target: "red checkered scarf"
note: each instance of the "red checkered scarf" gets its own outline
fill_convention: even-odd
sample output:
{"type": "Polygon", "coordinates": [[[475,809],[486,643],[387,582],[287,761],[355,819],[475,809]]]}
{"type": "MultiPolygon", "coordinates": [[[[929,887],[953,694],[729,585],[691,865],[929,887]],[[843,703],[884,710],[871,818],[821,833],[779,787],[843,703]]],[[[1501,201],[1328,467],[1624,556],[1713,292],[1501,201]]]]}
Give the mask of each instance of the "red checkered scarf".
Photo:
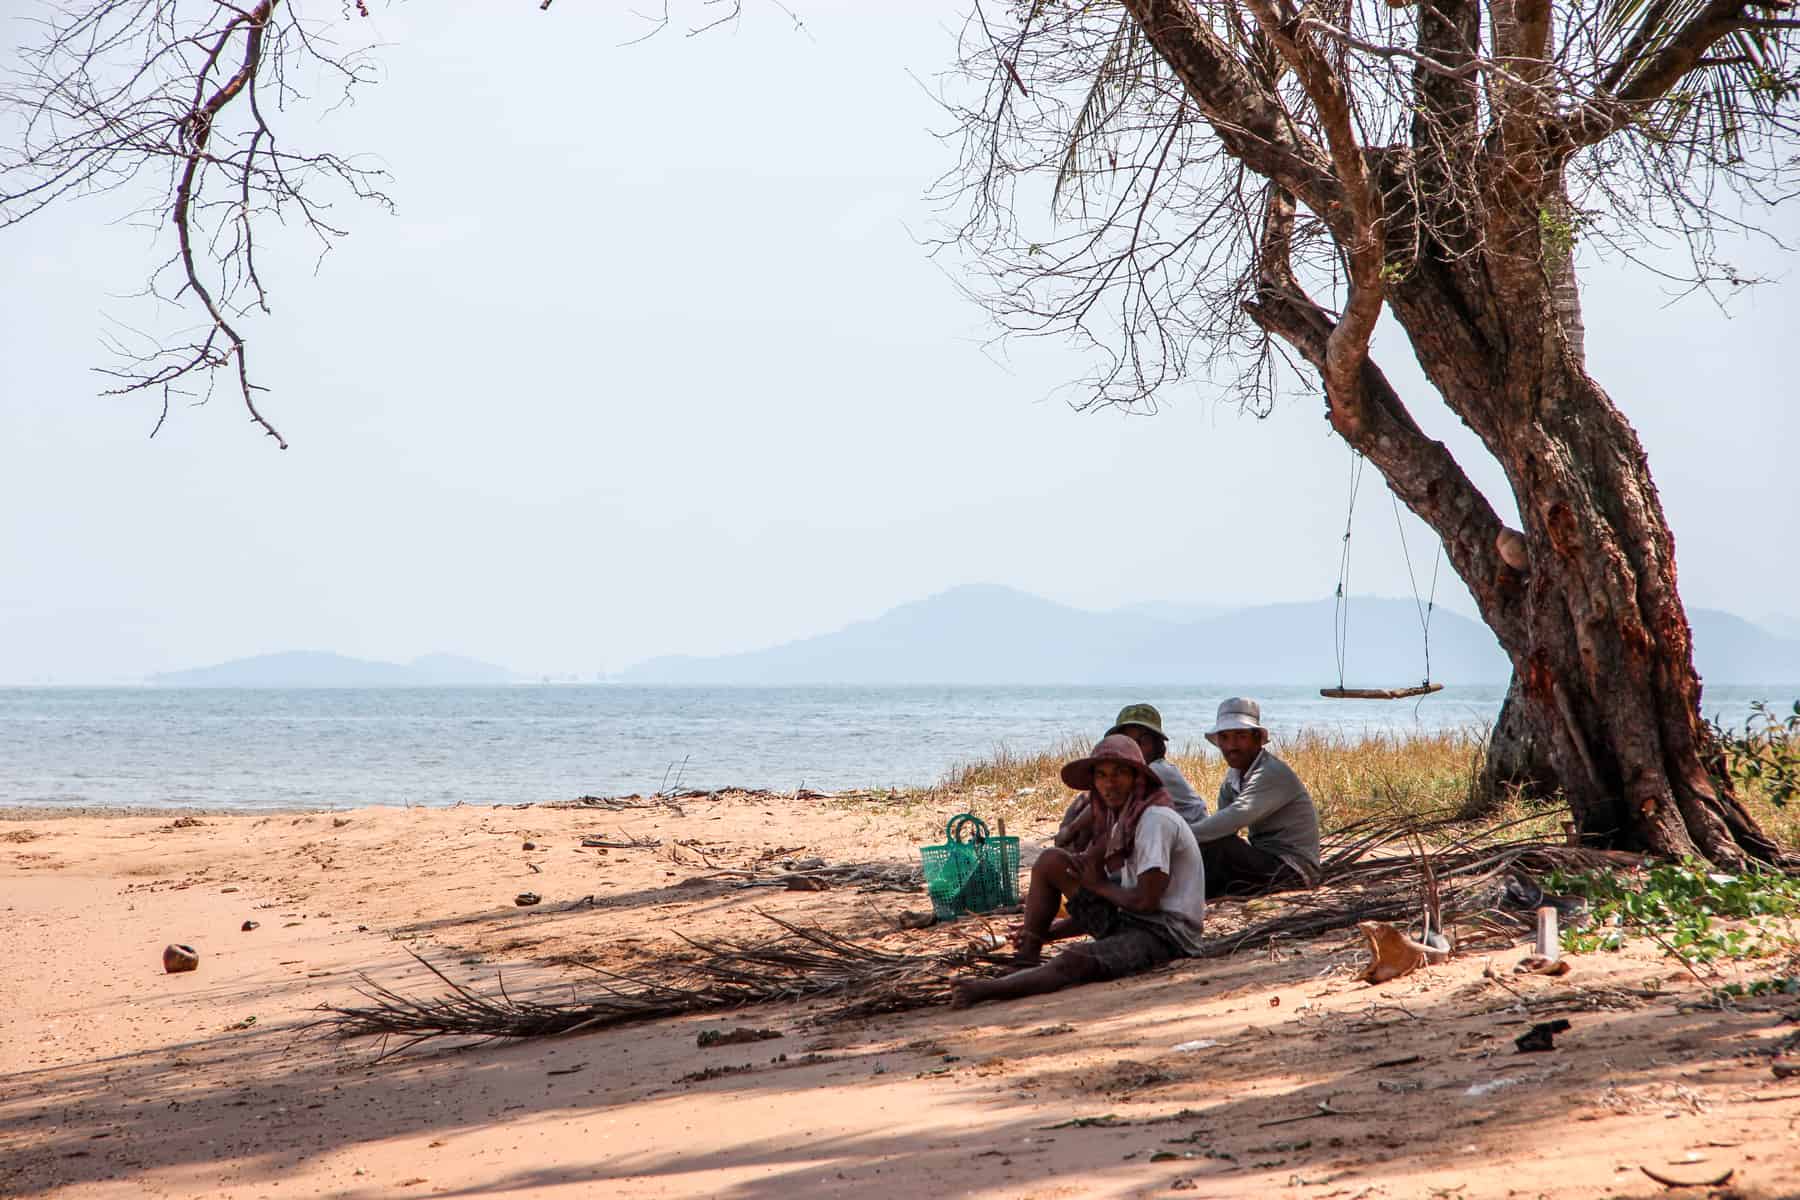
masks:
{"type": "Polygon", "coordinates": [[[1153,789],[1141,776],[1134,785],[1131,796],[1115,813],[1100,802],[1093,791],[1083,793],[1085,807],[1077,819],[1073,843],[1079,853],[1089,856],[1100,855],[1104,866],[1114,868],[1132,854],[1138,824],[1144,812],[1153,807],[1174,808],[1172,798],[1160,784],[1153,789]]]}

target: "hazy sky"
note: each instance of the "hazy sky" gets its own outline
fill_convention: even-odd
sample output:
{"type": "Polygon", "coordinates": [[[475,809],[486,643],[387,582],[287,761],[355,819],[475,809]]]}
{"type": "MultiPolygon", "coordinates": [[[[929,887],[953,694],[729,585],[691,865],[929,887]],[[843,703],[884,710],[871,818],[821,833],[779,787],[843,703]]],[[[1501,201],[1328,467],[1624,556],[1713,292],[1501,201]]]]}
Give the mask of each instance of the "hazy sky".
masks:
{"type": "MultiPolygon", "coordinates": [[[[268,414],[294,446],[279,453],[228,395],[175,415],[153,442],[151,401],[96,397],[108,319],[153,326],[159,316],[128,296],[167,247],[119,220],[125,206],[102,196],[4,233],[0,313],[0,682],[111,680],[268,651],[309,647],[390,660],[445,649],[535,672],[610,672],[651,654],[746,649],[832,628],[958,583],[991,580],[1096,609],[1147,599],[1248,603],[1324,596],[1335,586],[1349,458],[1307,396],[1260,422],[1192,387],[1152,418],[1070,411],[1058,389],[1083,363],[1052,345],[996,351],[986,322],[918,243],[932,228],[922,192],[953,160],[924,81],[949,62],[960,4],[793,0],[808,26],[798,34],[776,5],[750,0],[739,28],[618,46],[643,28],[616,6],[378,5],[345,36],[375,31],[384,81],[310,134],[388,167],[399,215],[342,203],[332,215],[355,231],[317,267],[302,239],[275,246],[268,270],[276,316],[249,324],[268,414]]],[[[1781,282],[1719,310],[1703,296],[1675,303],[1653,278],[1590,260],[1585,280],[1591,368],[1642,433],[1676,534],[1686,600],[1751,615],[1800,612],[1800,557],[1790,551],[1800,492],[1786,464],[1800,427],[1781,353],[1796,327],[1795,261],[1753,245],[1742,256],[1781,282]]],[[[1359,508],[1352,588],[1390,595],[1408,591],[1388,495],[1370,471],[1359,508]]],[[[1390,337],[1381,356],[1429,427],[1463,454],[1475,443],[1432,401],[1390,337]]],[[[24,0],[0,0],[8,48],[27,35],[24,0]]],[[[1414,563],[1428,575],[1434,543],[1409,516],[1414,563]]],[[[1492,463],[1474,465],[1502,510],[1513,510],[1492,463]]],[[[1439,597],[1470,609],[1445,569],[1439,597]]]]}

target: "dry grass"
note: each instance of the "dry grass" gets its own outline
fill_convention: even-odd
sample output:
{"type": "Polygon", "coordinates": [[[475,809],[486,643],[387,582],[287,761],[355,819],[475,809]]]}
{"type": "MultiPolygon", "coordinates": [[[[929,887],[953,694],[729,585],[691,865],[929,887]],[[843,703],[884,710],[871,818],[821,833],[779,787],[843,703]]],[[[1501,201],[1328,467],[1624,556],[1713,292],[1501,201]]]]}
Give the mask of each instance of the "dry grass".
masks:
{"type": "MultiPolygon", "coordinates": [[[[1485,747],[1484,735],[1468,730],[1406,736],[1376,733],[1355,737],[1325,732],[1305,732],[1282,740],[1275,749],[1306,783],[1320,809],[1321,824],[1330,831],[1373,817],[1453,811],[1463,806],[1480,771],[1485,747]]],[[[1085,754],[1089,746],[1072,741],[1036,754],[1022,754],[1002,746],[989,758],[960,765],[943,782],[944,791],[979,802],[982,811],[1006,816],[1010,822],[1051,820],[1060,815],[1070,796],[1057,775],[1062,763],[1085,754]]],[[[1170,755],[1201,795],[1212,801],[1224,776],[1226,766],[1216,751],[1202,741],[1186,745],[1170,755]]]]}
{"type": "Polygon", "coordinates": [[[1761,787],[1754,783],[1740,790],[1740,797],[1764,830],[1783,845],[1791,849],[1800,849],[1800,806],[1790,803],[1785,806],[1777,806],[1768,799],[1761,787]]]}
{"type": "MultiPolygon", "coordinates": [[[[1471,728],[1428,734],[1371,733],[1355,737],[1325,732],[1305,732],[1281,739],[1274,748],[1304,780],[1319,807],[1322,828],[1330,832],[1368,819],[1455,812],[1471,798],[1482,768],[1486,742],[1485,731],[1471,728]]],[[[991,756],[954,767],[937,790],[917,796],[939,811],[947,804],[962,806],[990,820],[1003,816],[1014,829],[1057,819],[1071,797],[1058,775],[1062,763],[1085,754],[1091,746],[1073,739],[1037,753],[1022,753],[1001,745],[991,756]]],[[[1741,799],[1764,828],[1786,846],[1800,848],[1800,805],[1776,806],[1755,781],[1740,789],[1741,799]]],[[[1216,751],[1203,742],[1193,742],[1170,755],[1210,806],[1226,767],[1216,751]]],[[[1555,838],[1566,814],[1560,806],[1509,800],[1486,819],[1533,818],[1518,834],[1555,838]]]]}

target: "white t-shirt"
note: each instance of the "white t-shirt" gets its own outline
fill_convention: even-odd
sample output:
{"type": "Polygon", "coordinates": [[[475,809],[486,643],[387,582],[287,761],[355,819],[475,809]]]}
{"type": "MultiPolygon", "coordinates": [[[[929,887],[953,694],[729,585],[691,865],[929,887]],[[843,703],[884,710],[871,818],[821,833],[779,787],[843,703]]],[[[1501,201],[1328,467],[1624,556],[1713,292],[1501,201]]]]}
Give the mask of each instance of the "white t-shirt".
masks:
{"type": "Polygon", "coordinates": [[[1187,822],[1174,809],[1159,806],[1146,809],[1138,822],[1132,854],[1122,869],[1121,886],[1135,888],[1140,875],[1156,869],[1168,874],[1168,883],[1155,914],[1131,914],[1140,919],[1150,919],[1162,926],[1183,949],[1192,954],[1202,949],[1205,908],[1204,866],[1197,842],[1187,822]]]}

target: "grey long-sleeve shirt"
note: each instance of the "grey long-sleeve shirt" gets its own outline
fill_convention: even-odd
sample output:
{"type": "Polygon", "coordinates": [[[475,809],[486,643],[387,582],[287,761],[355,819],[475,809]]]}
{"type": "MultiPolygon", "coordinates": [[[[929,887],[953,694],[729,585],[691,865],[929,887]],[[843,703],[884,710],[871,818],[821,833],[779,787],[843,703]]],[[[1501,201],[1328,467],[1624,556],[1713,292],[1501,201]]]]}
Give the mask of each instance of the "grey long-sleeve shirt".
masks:
{"type": "Polygon", "coordinates": [[[1201,797],[1175,764],[1166,758],[1160,758],[1149,764],[1151,770],[1158,778],[1169,795],[1176,811],[1191,827],[1208,818],[1208,809],[1205,800],[1201,797]]]}
{"type": "Polygon", "coordinates": [[[1241,829],[1248,830],[1250,845],[1282,858],[1311,883],[1318,877],[1319,835],[1317,812],[1309,793],[1291,767],[1264,748],[1246,771],[1228,770],[1219,790],[1216,812],[1192,828],[1200,844],[1234,835],[1241,829]]]}

